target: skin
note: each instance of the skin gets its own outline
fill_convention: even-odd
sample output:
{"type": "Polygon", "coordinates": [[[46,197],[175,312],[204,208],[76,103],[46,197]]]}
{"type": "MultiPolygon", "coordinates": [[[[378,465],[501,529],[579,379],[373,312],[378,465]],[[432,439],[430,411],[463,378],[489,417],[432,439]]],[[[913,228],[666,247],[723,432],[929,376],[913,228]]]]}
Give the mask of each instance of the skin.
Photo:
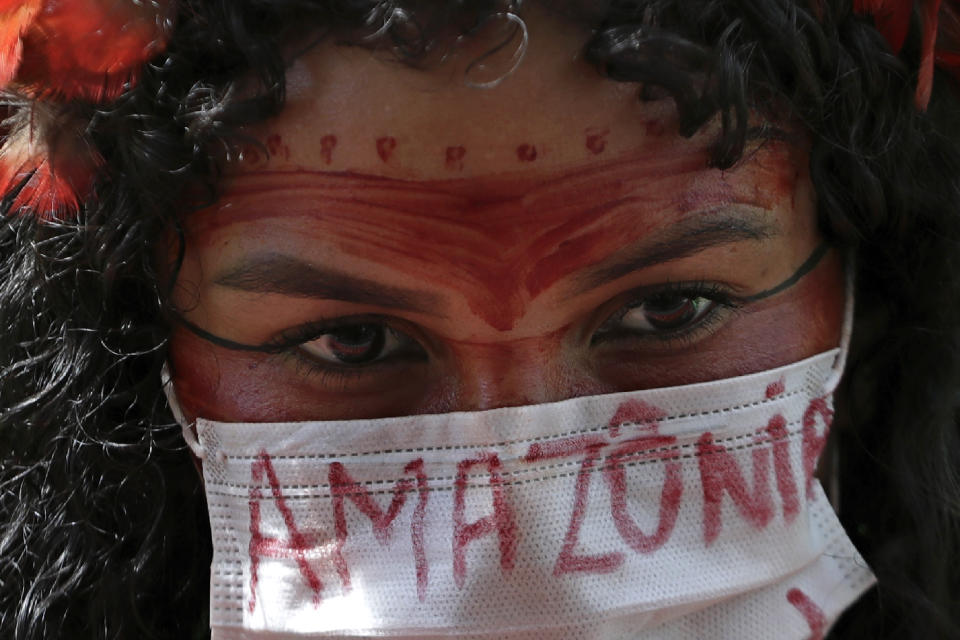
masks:
{"type": "Polygon", "coordinates": [[[678,330],[650,334],[621,323],[645,314],[625,311],[675,282],[738,299],[770,289],[789,278],[820,243],[803,139],[753,142],[741,163],[726,171],[709,167],[708,151],[717,130],[711,125],[689,140],[678,136],[672,101],[638,102],[637,86],[606,80],[577,56],[588,34],[545,15],[529,15],[530,41],[526,57],[515,73],[491,90],[464,86],[463,71],[484,47],[475,42],[446,64],[429,71],[411,69],[363,49],[320,45],[301,57],[290,71],[289,104],[279,116],[248,133],[262,141],[270,156],[253,146],[230,168],[223,195],[215,206],[183,217],[187,249],[171,302],[186,320],[223,339],[252,346],[275,341],[306,323],[380,324],[406,337],[390,338],[399,349],[361,367],[322,361],[330,340],[315,332],[278,354],[238,350],[214,344],[180,325],[172,337],[170,359],[175,388],[186,415],[225,421],[272,421],[361,418],[493,408],[730,377],[787,364],[837,346],[843,305],[842,260],[831,250],[808,275],[778,294],[728,309],[721,305],[678,330]]]}

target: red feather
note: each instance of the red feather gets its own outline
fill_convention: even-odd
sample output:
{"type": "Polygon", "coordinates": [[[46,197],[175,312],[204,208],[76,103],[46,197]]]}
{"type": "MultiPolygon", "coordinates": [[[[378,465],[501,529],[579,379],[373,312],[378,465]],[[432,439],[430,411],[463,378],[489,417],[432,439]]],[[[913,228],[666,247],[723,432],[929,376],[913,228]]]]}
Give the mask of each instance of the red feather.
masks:
{"type": "Polygon", "coordinates": [[[909,28],[911,11],[913,4],[912,0],[854,0],[853,8],[855,13],[872,16],[877,29],[885,38],[893,51],[897,54],[901,50],[909,28]]]}
{"type": "Polygon", "coordinates": [[[76,98],[95,102],[116,99],[130,83],[136,82],[142,64],[161,51],[171,30],[174,0],[139,2],[132,0],[39,0],[15,2],[0,0],[0,8],[6,6],[22,12],[27,5],[41,6],[15,24],[10,11],[0,27],[0,81],[13,79],[20,90],[34,97],[70,99],[76,98]]]}
{"type": "Polygon", "coordinates": [[[911,15],[914,5],[918,4],[921,33],[920,46],[920,59],[917,74],[915,102],[918,109],[925,110],[930,100],[935,65],[944,69],[960,81],[960,51],[958,47],[960,30],[958,25],[956,0],[921,0],[917,4],[912,0],[854,0],[853,8],[856,13],[872,16],[877,29],[883,35],[894,52],[899,53],[903,46],[910,23],[911,15]]]}
{"type": "Polygon", "coordinates": [[[21,37],[30,25],[40,8],[41,0],[31,0],[26,2],[13,0],[0,0],[0,87],[6,86],[14,77],[19,67],[22,53],[22,44],[21,37]]]}
{"type": "Polygon", "coordinates": [[[929,102],[932,90],[935,55],[935,47],[937,36],[938,17],[941,0],[925,0],[921,7],[921,22],[922,26],[921,47],[921,58],[918,73],[917,88],[915,98],[918,109],[925,110],[929,102]]]}
{"type": "Polygon", "coordinates": [[[960,8],[960,4],[954,0],[945,0],[941,5],[939,16],[937,32],[937,38],[934,51],[934,64],[948,73],[953,77],[954,81],[960,83],[960,8]]]}
{"type": "Polygon", "coordinates": [[[98,170],[102,163],[102,157],[84,140],[82,123],[65,122],[43,107],[35,106],[29,114],[19,114],[0,151],[0,193],[7,195],[15,193],[9,211],[20,213],[28,212],[43,220],[72,215],[89,193],[98,170]]]}

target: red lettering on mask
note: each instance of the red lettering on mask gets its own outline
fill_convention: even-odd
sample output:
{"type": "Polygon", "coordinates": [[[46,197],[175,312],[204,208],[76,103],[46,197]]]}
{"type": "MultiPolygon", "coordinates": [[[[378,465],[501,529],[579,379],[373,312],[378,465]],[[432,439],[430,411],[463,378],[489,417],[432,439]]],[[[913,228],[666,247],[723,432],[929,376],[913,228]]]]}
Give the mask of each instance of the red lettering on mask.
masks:
{"type": "Polygon", "coordinates": [[[774,472],[777,487],[782,503],[785,522],[790,524],[798,514],[800,507],[797,487],[790,455],[789,435],[786,428],[786,420],[782,415],[778,414],[771,418],[767,426],[766,430],[772,445],[774,472]]]}
{"type": "Polygon", "coordinates": [[[663,418],[666,414],[662,409],[638,400],[629,400],[620,404],[615,413],[608,423],[609,430],[612,437],[617,437],[622,426],[628,424],[643,425],[655,433],[659,428],[658,421],[663,418]]]}
{"type": "Polygon", "coordinates": [[[615,525],[622,538],[631,548],[640,553],[650,553],[662,547],[668,540],[676,523],[683,492],[682,472],[677,450],[670,448],[676,441],[676,437],[655,435],[641,437],[625,442],[611,453],[609,466],[603,472],[611,493],[611,510],[615,525]],[[661,459],[664,463],[664,482],[661,491],[657,529],[652,535],[645,534],[636,523],[627,508],[627,493],[625,464],[661,459]]]}
{"type": "Polygon", "coordinates": [[[423,460],[419,458],[407,464],[404,469],[405,474],[413,473],[417,482],[410,478],[401,478],[394,484],[392,501],[384,512],[371,496],[370,492],[352,478],[340,462],[330,463],[328,477],[332,495],[336,541],[332,557],[345,591],[351,589],[349,568],[343,555],[343,549],[348,537],[348,532],[343,499],[348,498],[372,522],[374,535],[381,544],[388,543],[391,533],[391,526],[405,503],[408,495],[417,486],[419,493],[419,499],[411,520],[411,537],[415,560],[418,596],[421,601],[425,600],[428,574],[423,535],[423,522],[429,491],[423,460]]]}
{"type": "Polygon", "coordinates": [[[806,640],[822,640],[826,631],[827,625],[826,616],[820,607],[808,596],[803,591],[798,588],[792,588],[787,592],[786,597],[788,601],[799,611],[806,621],[811,633],[806,640]]]}
{"type": "Polygon", "coordinates": [[[817,461],[827,441],[834,414],[827,403],[826,398],[821,397],[812,400],[805,411],[802,421],[802,451],[806,496],[810,500],[813,484],[813,479],[817,461]],[[818,432],[816,425],[818,414],[823,422],[823,428],[818,432]]]}
{"type": "Polygon", "coordinates": [[[770,450],[765,447],[751,450],[753,465],[753,491],[749,489],[736,459],[725,447],[714,442],[712,433],[706,432],[697,441],[697,451],[703,494],[703,522],[705,543],[708,547],[717,538],[722,528],[721,509],[724,492],[729,493],[741,515],[757,529],[763,529],[772,518],[773,510],[769,483],[770,463],[770,450]]]}
{"type": "Polygon", "coordinates": [[[624,560],[624,554],[617,552],[592,555],[575,554],[575,549],[578,543],[579,534],[585,515],[590,483],[593,470],[600,458],[599,451],[608,443],[601,437],[584,435],[543,443],[532,443],[524,459],[528,462],[567,457],[579,454],[586,454],[577,475],[573,509],[562,547],[554,565],[553,576],[574,572],[603,574],[612,572],[621,566],[624,560]]]}
{"type": "MultiPolygon", "coordinates": [[[[610,455],[608,465],[604,469],[604,475],[611,497],[611,514],[622,539],[636,552],[649,553],[664,545],[672,533],[679,510],[683,489],[681,467],[677,452],[670,448],[676,441],[675,437],[660,436],[658,420],[666,414],[661,409],[638,400],[631,400],[620,404],[608,424],[612,435],[618,436],[624,424],[635,424],[649,431],[651,435],[635,438],[618,445],[610,455]],[[644,534],[628,512],[625,464],[659,459],[665,462],[665,480],[661,495],[657,530],[651,535],[644,534]]],[[[598,435],[580,435],[549,442],[531,444],[525,457],[528,462],[586,454],[582,460],[575,487],[573,508],[563,544],[554,567],[554,576],[572,572],[593,573],[609,573],[620,567],[624,561],[624,555],[618,552],[590,555],[576,554],[575,550],[585,515],[591,476],[602,456],[600,451],[611,443],[598,435]]]]}
{"type": "Polygon", "coordinates": [[[659,435],[659,422],[666,414],[661,408],[637,400],[629,400],[619,405],[609,424],[611,435],[617,436],[621,427],[629,422],[641,426],[651,434],[626,441],[611,452],[608,466],[604,470],[604,477],[610,491],[612,516],[616,527],[622,538],[631,548],[640,553],[649,553],[663,546],[669,538],[675,525],[683,492],[681,464],[677,459],[678,452],[671,448],[676,442],[676,437],[659,435]],[[664,482],[661,492],[657,530],[648,536],[639,527],[627,509],[626,465],[659,459],[664,462],[664,482]]]}
{"type": "Polygon", "coordinates": [[[513,511],[507,499],[501,472],[502,465],[498,456],[494,453],[486,453],[475,458],[463,460],[458,463],[454,491],[453,528],[453,570],[455,582],[459,589],[463,587],[466,577],[466,547],[472,541],[495,533],[499,539],[501,571],[510,571],[514,565],[519,532],[515,522],[513,511]],[[478,464],[486,467],[489,475],[489,484],[492,495],[493,513],[471,523],[465,523],[465,494],[468,487],[467,472],[478,464]]]}
{"type": "Polygon", "coordinates": [[[281,490],[270,456],[263,449],[251,465],[251,475],[254,482],[262,483],[266,475],[276,506],[280,513],[289,536],[286,541],[271,537],[265,537],[261,530],[261,502],[264,498],[259,487],[251,487],[249,505],[250,513],[250,541],[248,549],[251,563],[250,588],[251,593],[248,608],[251,613],[255,610],[259,562],[261,557],[267,557],[294,560],[302,577],[313,593],[313,602],[315,606],[320,606],[323,584],[307,560],[306,552],[315,547],[318,540],[316,535],[303,533],[298,529],[292,513],[281,490]]]}
{"type": "Polygon", "coordinates": [[[770,384],[766,387],[765,394],[766,399],[771,399],[785,392],[785,382],[783,378],[781,378],[775,382],[770,384]]]}

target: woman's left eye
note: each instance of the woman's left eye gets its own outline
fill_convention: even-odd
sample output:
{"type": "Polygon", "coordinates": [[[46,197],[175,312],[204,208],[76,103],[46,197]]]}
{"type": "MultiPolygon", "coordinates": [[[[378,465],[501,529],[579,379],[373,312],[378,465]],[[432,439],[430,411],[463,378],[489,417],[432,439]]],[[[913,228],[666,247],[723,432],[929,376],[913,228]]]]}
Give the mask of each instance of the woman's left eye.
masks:
{"type": "Polygon", "coordinates": [[[721,293],[715,292],[675,290],[653,293],[633,301],[604,322],[594,334],[593,341],[598,342],[611,338],[626,336],[648,336],[667,339],[684,336],[706,326],[720,311],[737,306],[721,293]]]}

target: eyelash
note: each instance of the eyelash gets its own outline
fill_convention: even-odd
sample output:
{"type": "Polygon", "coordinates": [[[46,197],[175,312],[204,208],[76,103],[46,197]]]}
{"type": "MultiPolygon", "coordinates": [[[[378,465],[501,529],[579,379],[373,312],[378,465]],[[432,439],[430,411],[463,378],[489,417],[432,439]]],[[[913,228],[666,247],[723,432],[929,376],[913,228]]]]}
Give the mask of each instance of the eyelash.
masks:
{"type": "Polygon", "coordinates": [[[690,282],[669,282],[655,287],[646,287],[630,291],[624,294],[626,302],[620,305],[614,314],[606,318],[591,337],[591,346],[618,339],[653,341],[664,347],[678,347],[695,342],[700,337],[709,333],[729,318],[731,314],[738,313],[746,303],[743,299],[734,295],[726,288],[719,284],[700,281],[690,282]],[[601,332],[604,326],[612,322],[622,320],[628,312],[659,296],[676,296],[690,299],[703,298],[715,304],[715,308],[707,312],[705,316],[690,326],[678,330],[644,334],[628,330],[601,332]]]}
{"type": "MultiPolygon", "coordinates": [[[[745,304],[741,299],[733,295],[724,287],[715,283],[697,282],[679,282],[633,290],[622,295],[626,300],[613,315],[606,318],[591,337],[590,344],[594,346],[618,340],[632,340],[653,341],[664,348],[684,346],[711,332],[745,304]],[[644,334],[628,330],[602,332],[603,326],[622,320],[627,313],[657,296],[671,295],[690,299],[703,298],[717,305],[691,326],[679,330],[644,334]]],[[[323,385],[332,387],[346,384],[380,369],[402,362],[421,361],[412,354],[356,366],[327,364],[305,353],[301,347],[337,329],[347,326],[367,323],[384,325],[388,331],[400,332],[392,327],[390,319],[376,315],[364,315],[314,321],[286,330],[275,339],[263,345],[267,351],[292,358],[300,373],[319,376],[323,385]]]]}
{"type": "Polygon", "coordinates": [[[334,319],[309,322],[284,331],[276,340],[270,342],[266,345],[271,352],[292,358],[300,373],[319,376],[323,385],[328,386],[340,384],[363,377],[378,367],[388,367],[399,362],[418,360],[410,354],[393,359],[352,366],[345,364],[326,364],[304,352],[301,347],[305,344],[318,339],[335,330],[347,326],[361,324],[383,324],[388,331],[402,333],[392,327],[388,318],[374,315],[342,317],[334,319]]]}

